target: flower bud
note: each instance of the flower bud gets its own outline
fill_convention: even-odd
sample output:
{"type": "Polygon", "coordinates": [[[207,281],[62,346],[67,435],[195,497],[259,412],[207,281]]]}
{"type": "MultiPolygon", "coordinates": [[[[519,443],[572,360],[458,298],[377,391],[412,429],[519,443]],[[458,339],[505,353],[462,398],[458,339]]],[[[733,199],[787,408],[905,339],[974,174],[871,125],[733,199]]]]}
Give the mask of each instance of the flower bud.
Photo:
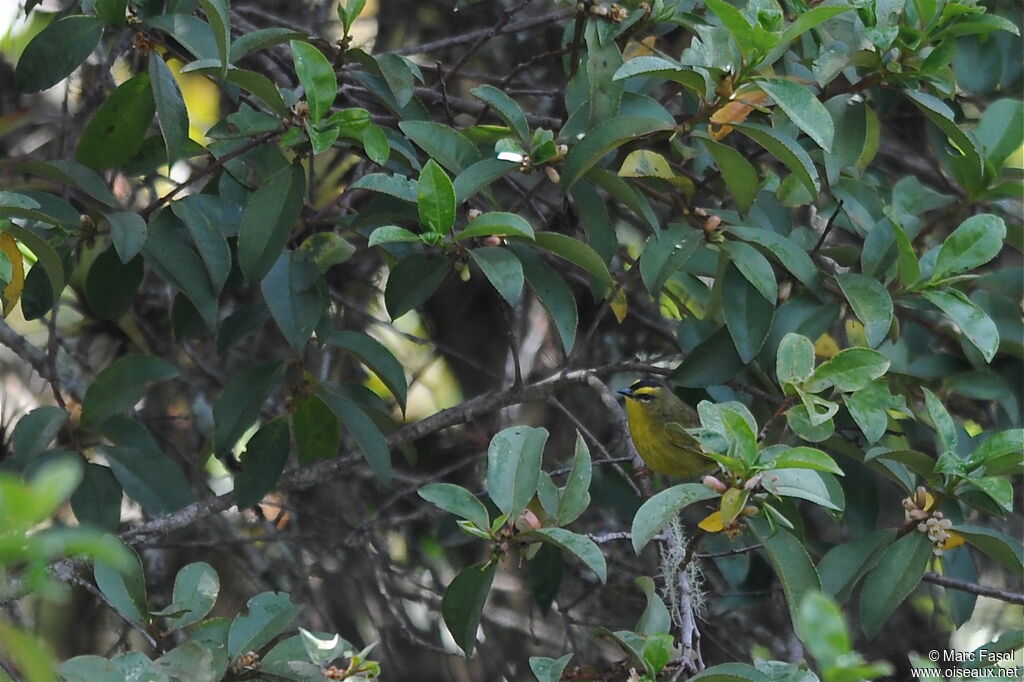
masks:
{"type": "Polygon", "coordinates": [[[743,488],[748,491],[752,490],[761,485],[762,476],[759,474],[752,477],[745,482],[743,488]]]}
{"type": "Polygon", "coordinates": [[[545,173],[550,182],[557,185],[560,181],[560,174],[554,167],[550,166],[545,166],[545,173]]]}
{"type": "Polygon", "coordinates": [[[715,491],[721,493],[725,492],[728,488],[719,479],[711,475],[706,475],[702,480],[702,484],[715,491]]]}
{"type": "Polygon", "coordinates": [[[471,208],[467,212],[467,216],[470,220],[474,220],[479,217],[483,213],[479,209],[471,208]]]}

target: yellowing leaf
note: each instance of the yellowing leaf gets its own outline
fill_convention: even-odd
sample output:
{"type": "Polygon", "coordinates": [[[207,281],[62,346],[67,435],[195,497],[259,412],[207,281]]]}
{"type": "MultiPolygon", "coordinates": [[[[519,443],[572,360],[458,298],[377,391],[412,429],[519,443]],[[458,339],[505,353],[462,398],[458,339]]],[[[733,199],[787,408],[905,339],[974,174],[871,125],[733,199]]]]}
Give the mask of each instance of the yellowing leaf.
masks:
{"type": "Polygon", "coordinates": [[[716,511],[709,515],[698,524],[698,527],[704,531],[713,533],[724,531],[724,525],[721,511],[716,511]]]}
{"type": "Polygon", "coordinates": [[[849,318],[844,321],[848,347],[870,347],[866,337],[864,325],[857,319],[849,318]]]}
{"type": "Polygon", "coordinates": [[[622,323],[626,318],[628,314],[628,302],[624,289],[619,289],[616,294],[610,305],[612,311],[618,323],[622,323]]]}
{"type": "Polygon", "coordinates": [[[3,317],[6,318],[13,310],[20,298],[24,286],[25,276],[23,258],[13,237],[7,232],[2,232],[0,236],[0,248],[11,264],[11,278],[3,293],[4,298],[3,317]]]}
{"type": "Polygon", "coordinates": [[[183,74],[179,70],[184,66],[183,62],[177,59],[170,59],[167,63],[181,90],[190,122],[189,137],[202,145],[205,141],[205,132],[220,119],[220,93],[217,85],[210,79],[202,75],[189,73],[183,74]]]}
{"type": "Polygon", "coordinates": [[[654,177],[664,179],[672,179],[674,174],[666,159],[660,154],[647,150],[637,150],[630,153],[624,160],[618,172],[619,177],[654,177]]]}
{"type": "Polygon", "coordinates": [[[948,551],[957,547],[965,543],[965,538],[954,531],[949,531],[949,537],[941,543],[940,550],[948,551]]]}
{"type": "Polygon", "coordinates": [[[815,355],[820,358],[829,359],[836,355],[840,350],[836,341],[830,334],[826,333],[820,336],[815,342],[814,346],[815,350],[815,355]]]}
{"type": "Polygon", "coordinates": [[[641,56],[657,55],[654,49],[657,40],[657,36],[649,36],[639,41],[630,41],[623,51],[623,59],[626,60],[641,56]]]}
{"type": "Polygon", "coordinates": [[[741,123],[755,110],[760,107],[769,98],[763,91],[755,88],[736,92],[730,97],[730,101],[713,113],[710,118],[709,132],[715,140],[720,140],[730,133],[733,128],[728,124],[741,123]]]}

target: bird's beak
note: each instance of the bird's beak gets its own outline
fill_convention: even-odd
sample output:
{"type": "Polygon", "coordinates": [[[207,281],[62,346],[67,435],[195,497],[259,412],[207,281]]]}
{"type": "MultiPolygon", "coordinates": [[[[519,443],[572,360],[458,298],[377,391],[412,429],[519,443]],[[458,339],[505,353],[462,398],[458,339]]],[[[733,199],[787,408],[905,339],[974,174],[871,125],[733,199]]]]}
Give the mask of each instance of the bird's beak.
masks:
{"type": "Polygon", "coordinates": [[[629,388],[625,389],[622,389],[617,391],[618,394],[628,397],[632,397],[633,395],[633,390],[629,388]]]}

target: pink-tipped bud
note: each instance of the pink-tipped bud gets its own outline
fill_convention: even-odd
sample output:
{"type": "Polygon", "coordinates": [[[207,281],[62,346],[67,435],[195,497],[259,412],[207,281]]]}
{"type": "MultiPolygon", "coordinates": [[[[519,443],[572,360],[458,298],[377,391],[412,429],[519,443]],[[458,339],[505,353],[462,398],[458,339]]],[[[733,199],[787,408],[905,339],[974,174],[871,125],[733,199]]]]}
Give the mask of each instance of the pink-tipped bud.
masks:
{"type": "Polygon", "coordinates": [[[744,485],[744,490],[750,491],[756,488],[761,485],[762,476],[759,474],[750,478],[744,485]]]}
{"type": "Polygon", "coordinates": [[[716,492],[723,493],[727,490],[727,486],[714,476],[708,475],[702,478],[702,484],[716,492]]]}

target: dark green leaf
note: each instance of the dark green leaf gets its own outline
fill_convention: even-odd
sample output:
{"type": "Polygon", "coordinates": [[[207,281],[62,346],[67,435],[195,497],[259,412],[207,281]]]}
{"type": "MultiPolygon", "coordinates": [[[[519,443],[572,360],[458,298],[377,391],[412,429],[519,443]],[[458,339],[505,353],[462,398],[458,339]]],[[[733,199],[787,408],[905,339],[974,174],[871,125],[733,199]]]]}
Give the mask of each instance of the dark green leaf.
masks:
{"type": "Polygon", "coordinates": [[[280,592],[265,592],[251,598],[247,604],[247,613],[237,616],[231,624],[227,640],[228,657],[233,661],[246,652],[257,651],[286,629],[295,619],[301,611],[302,607],[292,603],[288,594],[280,592]]]}
{"type": "Polygon", "coordinates": [[[740,272],[734,265],[730,264],[725,272],[723,310],[726,325],[741,360],[745,365],[752,361],[760,351],[769,333],[774,315],[774,308],[763,296],[740,272]]]}
{"type": "Polygon", "coordinates": [[[97,562],[94,567],[94,576],[97,586],[112,606],[127,620],[139,626],[145,626],[150,616],[149,612],[142,564],[137,554],[133,551],[129,551],[129,560],[122,566],[116,568],[105,562],[97,562]]]}
{"type": "Polygon", "coordinates": [[[19,171],[49,179],[60,184],[74,187],[99,202],[109,207],[116,207],[118,203],[101,176],[93,170],[71,160],[57,160],[48,162],[32,161],[27,161],[17,165],[19,171]]]}
{"type": "Polygon", "coordinates": [[[760,187],[759,177],[753,166],[742,153],[729,146],[715,141],[707,135],[700,135],[701,142],[712,156],[720,170],[725,183],[736,204],[738,211],[742,214],[746,214],[757,195],[760,187]]]}
{"type": "Polygon", "coordinates": [[[238,265],[250,283],[260,282],[278,259],[296,220],[302,209],[306,189],[304,172],[301,164],[294,164],[279,171],[260,186],[248,199],[238,231],[238,265]]]}
{"type": "Polygon", "coordinates": [[[861,591],[860,612],[862,629],[869,640],[874,638],[891,614],[917,586],[932,555],[932,545],[926,534],[914,531],[901,538],[882,555],[874,569],[867,576],[861,591]]]}
{"type": "Polygon", "coordinates": [[[826,152],[830,152],[835,132],[833,122],[827,110],[810,89],[792,80],[779,79],[775,80],[758,80],[758,86],[773,99],[776,103],[798,127],[816,142],[826,152]]]}
{"type": "Polygon", "coordinates": [[[457,644],[463,649],[467,657],[471,656],[476,642],[477,632],[485,603],[497,568],[495,563],[472,565],[459,573],[448,586],[442,600],[442,615],[446,626],[457,644]]]}
{"type": "Polygon", "coordinates": [[[214,428],[213,437],[213,450],[220,455],[229,455],[241,437],[257,420],[261,407],[275,390],[279,387],[284,376],[285,366],[278,362],[272,362],[258,366],[234,376],[213,405],[214,428]]]}
{"type": "Polygon", "coordinates": [[[1006,234],[1006,227],[1003,219],[992,214],[978,214],[967,219],[943,241],[935,261],[931,276],[931,281],[936,281],[948,276],[974,269],[992,260],[1001,250],[1006,234]]]}
{"type": "Polygon", "coordinates": [[[231,36],[229,0],[198,0],[206,16],[213,34],[220,66],[221,77],[223,78],[229,65],[229,51],[231,43],[231,36]]]}
{"type": "Polygon", "coordinates": [[[321,273],[308,255],[301,251],[283,251],[261,282],[261,290],[272,317],[295,352],[300,352],[308,340],[321,317],[324,304],[320,283],[321,273]]]}
{"type": "Polygon", "coordinates": [[[87,426],[98,427],[108,418],[131,409],[145,394],[148,384],[171,379],[178,376],[178,369],[161,357],[133,355],[120,358],[102,370],[96,377],[87,390],[83,401],[82,414],[82,423],[87,426]]]}
{"type": "Polygon", "coordinates": [[[369,465],[383,485],[389,485],[391,478],[391,468],[390,449],[381,431],[366,413],[362,407],[348,398],[322,385],[316,393],[338,418],[349,432],[369,465]]]}
{"type": "Polygon", "coordinates": [[[983,170],[983,163],[975,139],[963,131],[955,122],[952,110],[943,102],[934,96],[923,92],[907,90],[903,92],[925,115],[935,125],[945,134],[955,149],[958,157],[962,159],[969,174],[968,178],[973,182],[980,177],[983,170]]]}
{"type": "Polygon", "coordinates": [[[573,554],[591,569],[603,584],[607,579],[607,568],[605,559],[599,547],[586,536],[574,533],[562,528],[550,527],[530,531],[528,535],[554,545],[573,554]]]}
{"type": "Polygon", "coordinates": [[[752,246],[743,242],[732,241],[724,243],[722,247],[729,255],[731,261],[742,274],[771,305],[777,301],[778,288],[773,268],[764,256],[752,246]]]}
{"type": "Polygon", "coordinates": [[[215,604],[220,588],[219,578],[216,571],[206,562],[194,562],[183,567],[176,575],[173,589],[172,604],[154,615],[168,614],[164,620],[170,629],[179,629],[200,621],[208,614],[215,604]]]}
{"type": "Polygon", "coordinates": [[[547,429],[524,426],[514,426],[502,430],[491,439],[487,456],[487,487],[489,495],[499,510],[514,520],[526,507],[537,491],[537,486],[543,450],[548,437],[547,429]]]}
{"type": "Polygon", "coordinates": [[[86,60],[99,43],[103,28],[103,22],[95,17],[74,15],[64,17],[52,23],[32,38],[22,53],[15,70],[15,82],[20,91],[30,93],[47,89],[64,79],[86,60]]]}
{"type": "Polygon", "coordinates": [[[290,43],[296,72],[303,87],[309,107],[309,116],[312,123],[318,123],[330,110],[338,91],[337,79],[332,65],[319,49],[308,43],[292,39],[290,43]]]}
{"type": "Polygon", "coordinates": [[[88,462],[84,468],[82,481],[71,498],[71,506],[77,520],[82,526],[91,525],[108,532],[115,532],[120,519],[122,489],[110,468],[88,462]]]}
{"type": "Polygon", "coordinates": [[[602,122],[587,133],[583,140],[571,148],[563,163],[560,182],[563,189],[568,190],[589,170],[611,151],[625,143],[653,133],[670,129],[664,122],[653,118],[624,116],[615,118],[602,122]]]}
{"type": "Polygon", "coordinates": [[[470,256],[509,306],[515,306],[519,299],[525,282],[522,265],[514,253],[506,248],[496,247],[484,247],[468,251],[470,256]]]}
{"type": "Polygon", "coordinates": [[[440,508],[473,523],[479,529],[486,530],[490,529],[490,519],[486,508],[480,500],[472,493],[460,486],[446,483],[433,483],[419,489],[418,493],[420,497],[440,508]]]}
{"type": "Polygon", "coordinates": [[[204,264],[187,237],[187,229],[169,210],[163,210],[150,224],[148,237],[143,250],[147,263],[163,278],[184,294],[194,306],[208,327],[213,327],[216,322],[218,307],[217,297],[204,264]]]}
{"type": "Polygon", "coordinates": [[[562,678],[562,673],[574,654],[568,653],[558,659],[554,659],[543,657],[530,657],[529,662],[531,671],[539,682],[559,682],[562,678]]]}
{"type": "Polygon", "coordinates": [[[873,350],[862,348],[847,348],[838,353],[826,362],[819,366],[805,386],[808,391],[819,392],[831,386],[840,391],[856,391],[864,388],[872,381],[882,376],[889,369],[890,363],[885,356],[873,350]]]}
{"type": "Polygon", "coordinates": [[[176,511],[195,501],[195,496],[181,468],[158,450],[144,450],[131,447],[101,446],[115,477],[126,495],[140,504],[144,511],[152,517],[158,517],[176,511]]]}
{"type": "Polygon", "coordinates": [[[11,435],[10,446],[16,460],[24,465],[48,448],[68,419],[68,413],[63,409],[53,406],[42,406],[32,410],[19,419],[11,435]]]}
{"type": "Polygon", "coordinates": [[[991,362],[997,352],[1000,341],[998,329],[993,321],[984,311],[957,289],[950,289],[927,291],[922,293],[926,299],[945,313],[956,325],[964,336],[981,354],[987,362],[991,362]]]}
{"type": "Polygon", "coordinates": [[[189,118],[183,96],[174,76],[160,55],[151,51],[148,69],[157,117],[168,153],[168,164],[172,164],[185,155],[185,149],[189,136],[189,118]]]}
{"type": "Polygon", "coordinates": [[[471,90],[472,94],[487,104],[508,124],[524,143],[529,141],[529,126],[526,118],[520,106],[514,100],[499,89],[489,85],[481,85],[471,90]]]}
{"type": "Polygon", "coordinates": [[[798,539],[786,530],[777,529],[773,534],[767,521],[759,518],[752,518],[748,523],[751,530],[763,546],[764,551],[782,585],[793,622],[798,622],[798,607],[808,593],[820,591],[821,587],[818,575],[805,549],[798,539]]]}
{"type": "Polygon", "coordinates": [[[646,55],[628,60],[619,67],[612,78],[618,80],[634,77],[645,77],[662,78],[676,82],[688,88],[701,97],[705,96],[707,91],[707,83],[705,77],[698,71],[684,67],[676,63],[658,56],[646,55]]]}
{"type": "Polygon", "coordinates": [[[308,396],[297,403],[292,415],[292,432],[296,447],[298,461],[301,466],[306,466],[318,460],[334,457],[338,453],[341,443],[341,436],[338,421],[334,414],[321,399],[315,396],[308,396]]]}
{"type": "Polygon", "coordinates": [[[447,234],[451,231],[454,224],[456,205],[455,193],[450,179],[443,169],[431,158],[424,166],[419,177],[417,185],[417,206],[421,224],[424,232],[435,232],[441,234],[447,234]]]}
{"type": "Polygon", "coordinates": [[[412,203],[417,203],[417,182],[400,175],[389,175],[382,173],[370,173],[361,177],[349,187],[350,190],[361,189],[385,194],[412,203]]]}
{"type": "Polygon", "coordinates": [[[592,464],[589,451],[581,435],[577,434],[573,462],[568,478],[559,498],[556,521],[561,527],[577,519],[585,510],[591,501],[589,491],[592,475],[592,464]]]}
{"type": "Polygon", "coordinates": [[[833,596],[841,603],[845,603],[857,583],[873,567],[876,560],[892,543],[895,537],[895,530],[883,529],[835,546],[823,556],[817,567],[821,580],[823,591],[833,596]]]}
{"type": "Polygon", "coordinates": [[[93,115],[81,136],[74,156],[77,162],[94,169],[112,168],[125,165],[141,148],[155,109],[149,74],[140,74],[122,83],[93,115]]]}
{"type": "Polygon", "coordinates": [[[285,417],[278,417],[262,426],[250,439],[241,458],[242,470],[236,475],[234,492],[237,506],[241,508],[250,507],[260,502],[266,494],[273,489],[284,468],[289,451],[289,429],[285,417]]]}
{"type": "Polygon", "coordinates": [[[565,353],[570,354],[575,339],[578,321],[578,314],[574,295],[560,275],[527,248],[513,248],[522,264],[526,280],[549,314],[559,335],[565,353]]]}
{"type": "Polygon", "coordinates": [[[534,244],[539,248],[554,254],[582,268],[594,276],[603,291],[610,289],[613,282],[607,266],[601,258],[589,245],[565,235],[553,232],[536,232],[534,244]]]}
{"type": "Polygon", "coordinates": [[[85,300],[91,312],[100,319],[116,321],[129,312],[144,275],[143,259],[137,256],[127,263],[122,263],[114,248],[110,247],[99,255],[91,264],[85,282],[85,300]]]}
{"type": "Polygon", "coordinates": [[[517,214],[502,212],[488,212],[478,216],[469,223],[466,228],[457,234],[455,238],[460,241],[468,238],[488,236],[514,236],[532,241],[536,238],[533,229],[529,222],[517,214]]]}
{"type": "Polygon", "coordinates": [[[1006,535],[998,531],[976,525],[957,525],[952,532],[962,535],[969,543],[994,559],[1019,577],[1024,575],[1024,546],[1015,538],[1006,535]]]}
{"type": "Polygon", "coordinates": [[[450,127],[429,121],[402,121],[398,126],[413,142],[449,171],[456,175],[480,159],[480,154],[476,147],[466,136],[450,127]]]}
{"type": "Polygon", "coordinates": [[[819,182],[816,168],[807,152],[790,136],[776,129],[756,123],[733,124],[734,128],[753,140],[782,162],[788,169],[796,175],[812,197],[817,197],[819,190],[819,182]]]}
{"type": "Polygon", "coordinates": [[[134,258],[142,249],[146,241],[148,228],[144,219],[136,213],[126,212],[117,212],[105,215],[110,225],[111,235],[114,247],[122,263],[126,264],[134,258]]]}
{"type": "Polygon", "coordinates": [[[893,303],[888,291],[875,279],[859,273],[845,273],[836,276],[836,280],[857,316],[864,325],[868,342],[871,347],[877,347],[885,338],[892,323],[893,303]]]}
{"type": "Polygon", "coordinates": [[[334,331],[323,337],[325,343],[340,348],[353,355],[377,375],[390,391],[403,410],[406,402],[408,388],[404,369],[389,349],[378,341],[362,333],[351,331],[334,331]]]}
{"type": "Polygon", "coordinates": [[[215,293],[219,294],[228,278],[231,268],[231,253],[224,235],[215,222],[216,217],[206,210],[198,195],[170,203],[170,207],[175,215],[185,224],[208,274],[215,293]]]}
{"type": "Polygon", "coordinates": [[[230,48],[228,60],[232,63],[236,63],[246,55],[284,42],[303,37],[302,33],[284,27],[271,27],[246,33],[235,39],[230,48]]]}
{"type": "Polygon", "coordinates": [[[792,383],[797,384],[807,379],[812,375],[814,368],[814,348],[812,342],[805,336],[790,332],[784,336],[778,347],[776,369],[777,378],[780,383],[792,383]]]}
{"type": "Polygon", "coordinates": [[[727,327],[723,326],[698,344],[687,354],[680,365],[674,369],[670,377],[672,382],[682,387],[695,388],[717,385],[732,377],[745,366],[732,343],[727,327]]]}
{"type": "Polygon", "coordinates": [[[451,265],[447,258],[418,254],[414,254],[399,261],[390,271],[385,291],[385,307],[393,320],[418,307],[433,295],[451,269],[451,265]]]}

